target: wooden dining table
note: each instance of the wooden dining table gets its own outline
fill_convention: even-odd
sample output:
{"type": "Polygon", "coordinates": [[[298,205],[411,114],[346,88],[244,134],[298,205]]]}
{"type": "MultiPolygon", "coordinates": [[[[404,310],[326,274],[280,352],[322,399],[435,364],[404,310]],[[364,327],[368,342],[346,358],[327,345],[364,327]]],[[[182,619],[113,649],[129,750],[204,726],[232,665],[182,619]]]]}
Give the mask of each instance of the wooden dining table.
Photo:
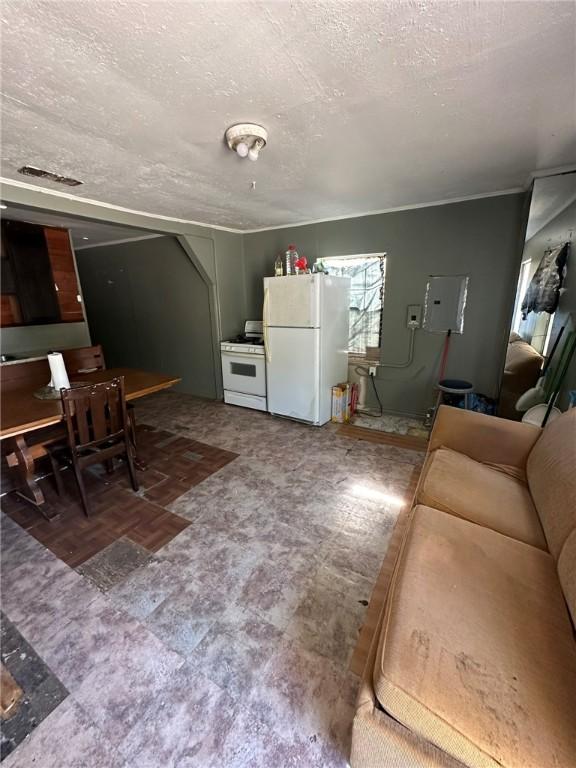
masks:
{"type": "MultiPolygon", "coordinates": [[[[64,416],[60,399],[54,400],[40,399],[33,394],[38,390],[38,382],[24,382],[15,388],[1,392],[0,427],[0,441],[10,441],[8,445],[4,444],[3,454],[6,456],[9,466],[17,468],[25,487],[24,497],[39,507],[45,504],[44,495],[35,477],[35,461],[47,453],[41,442],[34,442],[39,431],[63,422],[64,416]]],[[[177,377],[127,368],[109,368],[107,369],[78,374],[70,377],[71,382],[101,383],[120,376],[124,377],[126,397],[128,402],[176,385],[182,380],[177,377]]]]}

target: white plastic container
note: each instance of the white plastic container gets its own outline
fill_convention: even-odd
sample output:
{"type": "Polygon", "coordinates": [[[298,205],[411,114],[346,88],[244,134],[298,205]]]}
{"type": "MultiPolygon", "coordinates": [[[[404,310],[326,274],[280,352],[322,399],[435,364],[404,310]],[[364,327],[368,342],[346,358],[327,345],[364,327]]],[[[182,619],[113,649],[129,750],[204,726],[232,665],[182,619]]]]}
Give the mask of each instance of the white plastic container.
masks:
{"type": "MultiPolygon", "coordinates": [[[[542,404],[536,405],[529,409],[524,415],[521,422],[534,425],[540,427],[544,419],[548,406],[547,402],[542,404]]],[[[547,424],[558,418],[562,413],[557,407],[552,407],[547,423],[547,424]]]]}

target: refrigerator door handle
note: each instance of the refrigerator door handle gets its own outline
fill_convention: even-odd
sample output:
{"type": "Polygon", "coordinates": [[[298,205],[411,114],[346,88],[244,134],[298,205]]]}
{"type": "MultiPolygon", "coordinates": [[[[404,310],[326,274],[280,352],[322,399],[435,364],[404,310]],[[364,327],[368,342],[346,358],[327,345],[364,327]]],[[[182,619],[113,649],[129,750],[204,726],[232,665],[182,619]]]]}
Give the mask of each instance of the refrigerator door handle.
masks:
{"type": "Polygon", "coordinates": [[[264,346],[266,359],[269,364],[271,360],[270,348],[268,338],[268,315],[269,293],[269,289],[265,288],[264,292],[263,315],[263,326],[264,346]]]}

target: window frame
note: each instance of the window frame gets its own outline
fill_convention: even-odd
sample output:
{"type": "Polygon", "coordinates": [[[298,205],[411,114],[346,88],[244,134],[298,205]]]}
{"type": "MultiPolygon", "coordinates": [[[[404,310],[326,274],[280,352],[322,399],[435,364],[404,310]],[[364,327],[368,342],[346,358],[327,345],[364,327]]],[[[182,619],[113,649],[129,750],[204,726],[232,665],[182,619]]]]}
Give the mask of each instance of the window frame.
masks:
{"type": "MultiPolygon", "coordinates": [[[[350,359],[363,360],[376,359],[376,356],[372,355],[368,352],[367,347],[381,349],[383,329],[383,314],[386,278],[387,254],[384,250],[379,252],[355,254],[346,254],[327,257],[320,260],[330,273],[331,266],[335,266],[334,262],[342,261],[361,260],[373,260],[378,259],[380,264],[381,276],[379,295],[380,301],[378,331],[378,343],[377,347],[365,343],[366,339],[364,337],[364,351],[355,351],[350,350],[351,337],[349,332],[348,345],[348,354],[350,359]]],[[[353,308],[349,305],[349,317],[353,308]]]]}

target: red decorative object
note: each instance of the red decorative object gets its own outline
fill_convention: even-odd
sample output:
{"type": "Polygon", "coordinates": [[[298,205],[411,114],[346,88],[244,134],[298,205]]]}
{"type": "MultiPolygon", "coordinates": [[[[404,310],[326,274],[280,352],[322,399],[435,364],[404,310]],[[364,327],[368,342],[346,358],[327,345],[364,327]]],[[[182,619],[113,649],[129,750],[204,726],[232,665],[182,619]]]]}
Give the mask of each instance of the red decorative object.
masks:
{"type": "Polygon", "coordinates": [[[305,256],[300,256],[295,262],[295,267],[300,271],[305,272],[307,268],[307,260],[305,256]]]}

